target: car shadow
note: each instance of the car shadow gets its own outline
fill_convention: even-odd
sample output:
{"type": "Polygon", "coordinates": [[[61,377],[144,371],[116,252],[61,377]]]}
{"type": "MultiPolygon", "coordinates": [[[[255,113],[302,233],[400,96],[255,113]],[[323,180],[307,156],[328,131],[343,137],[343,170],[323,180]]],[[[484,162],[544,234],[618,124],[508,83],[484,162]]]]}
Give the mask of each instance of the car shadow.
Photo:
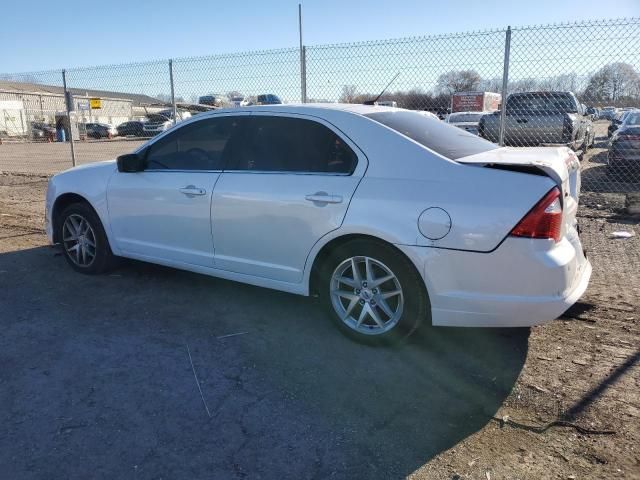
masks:
{"type": "Polygon", "coordinates": [[[374,348],[354,343],[340,335],[320,309],[316,300],[137,262],[126,262],[110,274],[90,277],[73,272],[52,247],[37,248],[0,254],[0,318],[3,335],[0,339],[0,401],[4,407],[0,417],[7,430],[1,440],[0,464],[8,465],[7,477],[52,476],[161,477],[262,478],[404,478],[433,458],[484,427],[509,395],[527,359],[529,329],[423,329],[402,347],[374,348]]]}

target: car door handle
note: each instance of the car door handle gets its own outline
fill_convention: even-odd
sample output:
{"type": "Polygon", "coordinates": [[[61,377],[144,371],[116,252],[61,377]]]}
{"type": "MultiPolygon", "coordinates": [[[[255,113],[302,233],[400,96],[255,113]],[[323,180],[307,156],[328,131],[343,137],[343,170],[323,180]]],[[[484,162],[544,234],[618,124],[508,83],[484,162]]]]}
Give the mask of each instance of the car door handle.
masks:
{"type": "Polygon", "coordinates": [[[179,189],[180,193],[184,194],[188,196],[195,196],[204,195],[206,194],[206,190],[201,188],[196,187],[192,185],[190,185],[179,189]]]}
{"type": "Polygon", "coordinates": [[[316,203],[323,203],[325,204],[330,203],[340,203],[343,201],[343,197],[338,195],[330,195],[325,192],[316,192],[318,193],[306,195],[305,198],[308,202],[309,201],[316,203]]]}

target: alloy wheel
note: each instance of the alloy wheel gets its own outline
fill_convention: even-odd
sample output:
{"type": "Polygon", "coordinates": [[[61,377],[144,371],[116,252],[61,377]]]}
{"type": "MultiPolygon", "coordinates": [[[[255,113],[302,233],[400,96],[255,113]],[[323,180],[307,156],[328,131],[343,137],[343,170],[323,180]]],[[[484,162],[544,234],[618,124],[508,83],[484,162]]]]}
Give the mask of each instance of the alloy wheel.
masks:
{"type": "Polygon", "coordinates": [[[369,335],[379,335],[387,332],[396,326],[402,316],[404,305],[404,295],[399,281],[395,274],[383,263],[373,258],[364,256],[356,256],[347,259],[340,263],[331,277],[330,288],[331,302],[334,310],[343,323],[357,332],[369,335]]]}
{"type": "Polygon", "coordinates": [[[96,235],[91,225],[82,215],[74,213],[68,216],[65,220],[62,231],[63,246],[70,260],[76,265],[82,267],[89,267],[94,261],[96,257],[96,235]]]}

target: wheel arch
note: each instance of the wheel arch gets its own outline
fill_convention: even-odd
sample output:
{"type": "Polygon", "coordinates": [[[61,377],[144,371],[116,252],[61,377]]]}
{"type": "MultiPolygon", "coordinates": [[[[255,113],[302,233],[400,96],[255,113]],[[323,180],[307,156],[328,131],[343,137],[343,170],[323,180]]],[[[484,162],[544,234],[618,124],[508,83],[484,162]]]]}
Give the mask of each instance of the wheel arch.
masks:
{"type": "MultiPolygon", "coordinates": [[[[309,295],[317,295],[319,291],[319,286],[321,267],[325,261],[329,258],[332,252],[344,245],[355,240],[363,240],[381,244],[389,247],[408,260],[415,270],[419,277],[424,280],[423,276],[413,260],[404,252],[396,246],[393,242],[376,235],[361,233],[344,233],[327,240],[321,247],[317,248],[317,252],[313,258],[309,272],[308,286],[309,288],[309,295]]],[[[426,292],[426,285],[424,285],[425,290],[426,292]]]]}
{"type": "Polygon", "coordinates": [[[60,195],[55,199],[53,206],[51,219],[53,227],[53,239],[54,243],[60,243],[58,225],[59,217],[66,207],[75,203],[83,203],[87,205],[95,212],[97,217],[100,218],[100,216],[89,200],[85,197],[79,194],[72,192],[68,192],[60,195]]]}

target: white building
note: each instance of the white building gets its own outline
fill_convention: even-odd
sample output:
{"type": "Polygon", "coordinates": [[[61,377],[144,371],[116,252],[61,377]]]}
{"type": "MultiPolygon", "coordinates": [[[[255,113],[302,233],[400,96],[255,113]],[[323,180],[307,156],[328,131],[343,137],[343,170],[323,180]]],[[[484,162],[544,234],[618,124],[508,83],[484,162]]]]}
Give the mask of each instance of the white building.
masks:
{"type": "MultiPolygon", "coordinates": [[[[30,126],[32,122],[43,122],[54,125],[55,119],[55,114],[66,110],[63,88],[58,86],[0,80],[0,105],[8,105],[4,109],[0,106],[0,134],[11,136],[18,136],[29,135],[30,126]],[[21,121],[26,130],[19,126],[21,121]]],[[[168,108],[166,104],[157,99],[146,95],[85,89],[68,88],[72,95],[75,111],[78,123],[108,123],[114,126],[129,120],[143,117],[148,113],[155,113],[160,110],[168,108]],[[100,99],[100,108],[91,108],[89,99],[100,99]]]]}

